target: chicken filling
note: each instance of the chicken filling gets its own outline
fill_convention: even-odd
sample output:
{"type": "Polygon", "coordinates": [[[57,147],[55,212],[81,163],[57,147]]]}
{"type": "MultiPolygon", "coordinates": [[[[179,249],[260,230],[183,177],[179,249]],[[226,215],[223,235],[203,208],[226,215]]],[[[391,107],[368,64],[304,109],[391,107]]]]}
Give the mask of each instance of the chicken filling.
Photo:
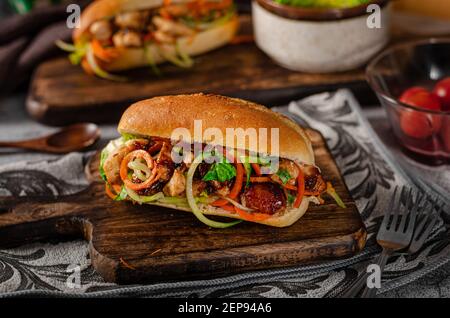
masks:
{"type": "MultiPolygon", "coordinates": [[[[198,202],[243,215],[248,219],[255,216],[261,218],[268,217],[279,212],[285,211],[287,207],[299,207],[304,196],[320,198],[321,194],[326,190],[327,186],[318,168],[311,165],[300,164],[287,159],[280,159],[278,173],[261,175],[261,169],[264,164],[254,163],[229,162],[224,155],[222,162],[207,163],[205,160],[199,163],[193,175],[192,186],[192,193],[198,202]]],[[[141,203],[156,201],[163,203],[172,203],[179,206],[187,205],[186,198],[187,176],[193,157],[193,152],[182,154],[184,160],[180,163],[174,163],[172,156],[175,144],[169,139],[153,137],[151,138],[135,138],[125,141],[124,138],[111,142],[102,154],[100,169],[101,175],[107,183],[107,192],[114,200],[122,200],[128,197],[134,201],[141,203]]]]}
{"type": "Polygon", "coordinates": [[[117,48],[124,47],[130,48],[135,47],[143,47],[145,43],[154,42],[161,44],[174,44],[177,38],[193,36],[197,32],[208,29],[222,22],[225,22],[234,15],[234,9],[232,0],[205,1],[195,1],[178,3],[174,2],[169,2],[160,8],[145,10],[124,12],[110,18],[97,21],[92,24],[89,29],[91,36],[105,47],[112,46],[117,48]]]}

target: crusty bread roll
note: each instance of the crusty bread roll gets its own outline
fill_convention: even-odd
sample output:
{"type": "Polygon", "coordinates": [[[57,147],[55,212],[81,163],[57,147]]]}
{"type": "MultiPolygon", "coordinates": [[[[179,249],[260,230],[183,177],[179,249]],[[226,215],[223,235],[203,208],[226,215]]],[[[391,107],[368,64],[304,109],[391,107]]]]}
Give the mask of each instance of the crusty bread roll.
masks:
{"type": "MultiPolygon", "coordinates": [[[[314,165],[314,155],[311,143],[304,130],[290,119],[261,105],[239,99],[209,94],[193,94],[188,95],[163,96],[141,101],[130,106],[123,114],[118,127],[119,132],[142,136],[156,136],[170,138],[174,129],[181,127],[189,129],[191,136],[194,137],[194,120],[202,120],[203,126],[203,131],[209,127],[219,128],[225,137],[227,128],[257,128],[279,128],[279,149],[280,157],[307,164],[314,165]]],[[[268,131],[267,152],[271,152],[271,140],[270,131],[268,131]]],[[[195,140],[184,140],[190,143],[194,142],[209,143],[209,140],[195,140]]],[[[253,153],[259,149],[245,148],[253,153]]],[[[227,146],[222,143],[218,146],[227,146]]]]}
{"type": "MultiPolygon", "coordinates": [[[[163,4],[163,0],[98,0],[91,3],[82,13],[80,21],[81,27],[74,30],[73,37],[74,44],[90,39],[89,29],[92,23],[118,14],[122,12],[134,10],[141,10],[161,7],[163,4]]],[[[190,56],[194,56],[202,54],[220,47],[230,42],[237,32],[239,25],[238,17],[234,16],[227,22],[210,29],[199,32],[192,36],[181,37],[178,40],[179,49],[183,52],[190,56]]],[[[149,45],[146,49],[142,48],[120,48],[120,57],[109,63],[102,64],[102,67],[107,71],[119,71],[141,67],[149,65],[149,61],[159,64],[167,61],[160,53],[156,45],[149,45]]],[[[176,50],[175,45],[164,45],[165,54],[174,55],[176,50]]],[[[174,0],[173,3],[177,3],[190,2],[186,0],[174,0]]]]}
{"type": "MultiPolygon", "coordinates": [[[[214,127],[220,129],[225,137],[225,129],[230,127],[237,128],[279,128],[279,146],[280,158],[284,158],[305,164],[314,165],[314,155],[311,143],[304,130],[290,119],[263,106],[239,99],[207,94],[193,94],[191,95],[163,96],[141,101],[130,106],[124,113],[117,128],[121,134],[129,134],[144,137],[159,137],[170,138],[173,130],[180,127],[187,128],[194,136],[194,120],[202,120],[203,128],[214,127]]],[[[285,227],[291,225],[304,215],[314,197],[304,197],[299,208],[288,207],[283,211],[277,212],[267,219],[254,222],[277,227],[285,227]]],[[[200,210],[205,214],[241,219],[239,215],[210,205],[198,204],[200,210]]],[[[148,204],[167,207],[190,212],[190,208],[157,202],[152,202],[148,204]]],[[[208,143],[208,140],[182,140],[188,142],[195,142],[208,143]]],[[[255,151],[247,148],[246,150],[255,151]]],[[[217,144],[223,146],[227,145],[217,144]]]]}

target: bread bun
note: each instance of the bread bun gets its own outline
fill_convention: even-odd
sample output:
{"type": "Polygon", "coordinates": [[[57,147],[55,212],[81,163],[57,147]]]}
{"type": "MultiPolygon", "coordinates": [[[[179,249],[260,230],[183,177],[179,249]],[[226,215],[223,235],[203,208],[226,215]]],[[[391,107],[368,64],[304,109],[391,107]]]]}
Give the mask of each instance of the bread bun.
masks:
{"type": "MultiPolygon", "coordinates": [[[[261,105],[239,99],[209,94],[192,94],[190,95],[162,96],[140,101],[130,106],[124,113],[119,123],[118,130],[121,134],[129,134],[141,137],[156,137],[171,138],[173,130],[177,128],[186,128],[194,137],[194,120],[202,120],[202,139],[193,138],[189,140],[182,139],[186,142],[210,143],[203,133],[207,128],[215,128],[220,130],[225,137],[227,128],[240,128],[244,129],[251,128],[279,128],[279,157],[288,159],[305,164],[314,165],[314,155],[311,143],[304,130],[290,119],[261,105]]],[[[272,215],[267,219],[254,222],[277,227],[285,227],[292,224],[302,217],[307,210],[310,202],[317,199],[313,197],[304,197],[298,208],[289,207],[272,215]]],[[[199,208],[203,214],[228,217],[238,219],[243,219],[239,214],[227,211],[219,207],[199,203],[199,208]]],[[[192,212],[189,208],[184,205],[180,206],[158,202],[150,202],[146,204],[161,206],[183,211],[192,212]]],[[[244,148],[256,153],[258,149],[244,148]]],[[[225,144],[215,143],[220,146],[228,146],[225,144]]],[[[266,134],[270,141],[270,133],[266,134]]],[[[110,156],[115,157],[114,152],[110,156]]]]}
{"type": "MultiPolygon", "coordinates": [[[[167,96],[156,97],[138,102],[130,106],[123,114],[118,127],[118,132],[140,136],[157,136],[171,139],[173,130],[180,127],[188,129],[192,137],[194,137],[194,120],[202,120],[202,140],[182,140],[186,142],[211,143],[203,132],[210,127],[218,128],[225,137],[227,128],[241,128],[245,130],[249,128],[267,128],[267,152],[272,153],[270,128],[279,128],[279,157],[314,166],[314,155],[311,143],[304,130],[298,125],[286,116],[276,113],[261,105],[239,99],[209,94],[198,94],[167,96]]],[[[258,154],[258,149],[252,148],[249,144],[245,149],[258,154]]],[[[223,143],[216,143],[220,146],[228,146],[223,143]]]]}

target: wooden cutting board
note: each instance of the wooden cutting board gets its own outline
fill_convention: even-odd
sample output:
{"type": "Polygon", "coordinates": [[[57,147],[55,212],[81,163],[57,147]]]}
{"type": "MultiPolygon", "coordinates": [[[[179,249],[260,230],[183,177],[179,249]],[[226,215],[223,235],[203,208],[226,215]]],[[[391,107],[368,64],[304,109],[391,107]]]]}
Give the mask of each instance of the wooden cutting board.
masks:
{"type": "MultiPolygon", "coordinates": [[[[131,80],[125,83],[117,83],[86,75],[80,67],[71,65],[66,57],[60,57],[43,63],[36,70],[30,88],[27,103],[27,109],[34,118],[47,124],[62,125],[74,122],[116,122],[127,106],[136,101],[160,95],[205,92],[227,95],[252,100],[268,106],[277,105],[320,91],[333,90],[342,87],[354,88],[364,100],[373,95],[365,82],[364,68],[353,71],[333,74],[308,74],[290,71],[278,66],[252,43],[229,45],[195,58],[195,66],[191,69],[187,70],[176,67],[167,63],[161,66],[163,75],[159,77],[154,75],[149,68],[130,71],[123,74],[131,80]]],[[[245,14],[240,16],[241,22],[241,34],[252,34],[251,17],[245,14]]]]}
{"type": "Polygon", "coordinates": [[[366,231],[355,205],[322,136],[317,131],[307,130],[312,140],[317,163],[327,180],[331,181],[347,206],[341,209],[327,196],[325,205],[317,206],[312,203],[306,214],[292,226],[285,228],[274,228],[245,222],[228,229],[211,229],[199,222],[192,214],[159,207],[134,205],[130,202],[114,202],[104,194],[104,185],[98,174],[98,154],[86,166],[87,175],[92,184],[86,190],[80,193],[55,199],[47,198],[0,198],[0,248],[14,247],[21,244],[50,239],[68,239],[82,237],[89,242],[92,265],[107,281],[126,284],[198,278],[209,278],[247,271],[290,266],[353,256],[365,246],[366,231]]]}

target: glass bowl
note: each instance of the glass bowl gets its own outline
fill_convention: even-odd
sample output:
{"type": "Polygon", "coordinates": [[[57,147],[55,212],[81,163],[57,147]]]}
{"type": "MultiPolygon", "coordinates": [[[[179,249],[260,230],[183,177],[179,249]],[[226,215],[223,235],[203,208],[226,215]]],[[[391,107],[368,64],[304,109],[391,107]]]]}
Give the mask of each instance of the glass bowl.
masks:
{"type": "Polygon", "coordinates": [[[367,66],[366,73],[367,80],[385,109],[395,135],[401,144],[403,146],[414,154],[418,155],[418,159],[433,159],[433,163],[448,163],[450,159],[450,112],[428,110],[405,104],[399,101],[399,96],[407,89],[414,86],[422,86],[431,90],[436,82],[445,77],[450,77],[450,38],[443,39],[431,39],[400,44],[387,49],[380,54],[367,66]],[[408,124],[411,129],[420,132],[416,134],[408,132],[408,124]]]}

